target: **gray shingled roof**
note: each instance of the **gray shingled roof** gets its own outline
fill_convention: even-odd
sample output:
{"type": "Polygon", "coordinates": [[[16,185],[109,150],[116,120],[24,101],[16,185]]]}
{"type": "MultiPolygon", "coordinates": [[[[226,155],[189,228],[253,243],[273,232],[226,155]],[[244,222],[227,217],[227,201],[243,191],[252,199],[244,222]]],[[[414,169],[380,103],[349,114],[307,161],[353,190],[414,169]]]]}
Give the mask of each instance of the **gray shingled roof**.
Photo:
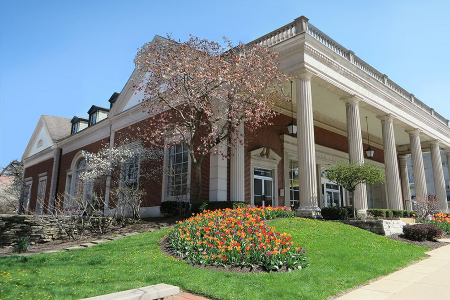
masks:
{"type": "Polygon", "coordinates": [[[58,117],[45,115],[42,115],[43,120],[45,123],[51,137],[54,142],[58,141],[70,135],[71,131],[71,120],[67,118],[58,117]]]}

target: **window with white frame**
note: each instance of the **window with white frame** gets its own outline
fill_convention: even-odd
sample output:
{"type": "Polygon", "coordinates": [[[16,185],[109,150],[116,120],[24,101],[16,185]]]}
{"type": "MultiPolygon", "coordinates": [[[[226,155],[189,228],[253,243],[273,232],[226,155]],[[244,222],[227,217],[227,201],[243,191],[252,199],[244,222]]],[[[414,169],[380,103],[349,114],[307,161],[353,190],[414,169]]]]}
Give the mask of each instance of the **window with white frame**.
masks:
{"type": "Polygon", "coordinates": [[[29,180],[25,182],[25,184],[23,198],[22,206],[23,206],[24,213],[28,213],[29,211],[29,205],[31,194],[32,182],[33,181],[29,180]]]}
{"type": "Polygon", "coordinates": [[[39,178],[38,190],[37,197],[35,213],[39,215],[43,214],[43,209],[45,201],[45,197],[47,182],[47,178],[46,176],[44,177],[39,178]]]}
{"type": "Polygon", "coordinates": [[[86,161],[84,158],[80,159],[76,165],[74,179],[73,177],[73,182],[74,186],[71,195],[77,199],[82,200],[84,204],[85,203],[92,200],[92,196],[93,184],[92,182],[86,182],[82,179],[82,175],[86,169],[86,161]]]}
{"type": "Polygon", "coordinates": [[[138,155],[132,157],[122,164],[121,171],[121,185],[122,187],[133,188],[138,188],[138,183],[139,169],[140,159],[138,155]]]}
{"type": "Polygon", "coordinates": [[[188,185],[189,163],[189,155],[188,148],[186,143],[179,143],[170,145],[167,151],[167,160],[166,195],[169,197],[180,197],[188,195],[188,185]]]}

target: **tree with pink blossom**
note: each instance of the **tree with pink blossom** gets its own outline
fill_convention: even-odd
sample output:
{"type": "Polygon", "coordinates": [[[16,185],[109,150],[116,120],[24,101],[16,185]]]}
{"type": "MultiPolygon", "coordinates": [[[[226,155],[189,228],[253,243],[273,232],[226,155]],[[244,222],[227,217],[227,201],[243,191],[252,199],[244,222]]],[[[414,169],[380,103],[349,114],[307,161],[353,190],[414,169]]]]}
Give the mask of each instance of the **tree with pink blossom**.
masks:
{"type": "Polygon", "coordinates": [[[199,202],[202,181],[201,174],[201,165],[205,157],[211,153],[219,153],[227,158],[229,152],[218,146],[225,143],[230,148],[242,143],[243,134],[239,129],[241,124],[246,124],[246,129],[251,131],[268,124],[275,115],[274,106],[277,102],[289,101],[289,96],[284,93],[283,84],[289,80],[288,76],[278,69],[278,54],[264,46],[240,44],[234,48],[229,40],[224,39],[225,45],[191,36],[187,42],[179,43],[170,38],[156,40],[143,46],[136,55],[135,63],[140,76],[136,83],[136,89],[143,92],[142,106],[151,116],[148,120],[148,127],[138,128],[144,137],[152,143],[159,145],[170,143],[186,143],[196,177],[196,198],[199,202]]]}

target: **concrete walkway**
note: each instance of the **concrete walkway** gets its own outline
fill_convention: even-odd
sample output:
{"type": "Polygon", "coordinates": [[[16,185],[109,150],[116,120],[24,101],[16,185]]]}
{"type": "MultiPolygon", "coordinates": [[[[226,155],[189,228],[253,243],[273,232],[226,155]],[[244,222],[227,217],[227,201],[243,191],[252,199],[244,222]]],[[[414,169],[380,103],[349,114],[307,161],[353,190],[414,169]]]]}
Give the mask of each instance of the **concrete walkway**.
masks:
{"type": "MultiPolygon", "coordinates": [[[[450,244],[428,252],[426,253],[431,256],[416,263],[370,283],[352,291],[340,297],[332,298],[335,300],[381,300],[385,299],[392,300],[401,300],[405,299],[409,300],[438,299],[450,299],[450,244]]],[[[444,242],[450,242],[447,238],[444,242]]]]}

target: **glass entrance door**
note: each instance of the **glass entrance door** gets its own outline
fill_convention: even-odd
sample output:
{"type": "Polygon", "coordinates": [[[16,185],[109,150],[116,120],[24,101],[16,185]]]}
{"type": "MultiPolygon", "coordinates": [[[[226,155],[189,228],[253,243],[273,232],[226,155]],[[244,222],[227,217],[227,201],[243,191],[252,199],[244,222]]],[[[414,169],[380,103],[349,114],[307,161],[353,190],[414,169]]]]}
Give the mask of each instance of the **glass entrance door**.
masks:
{"type": "Polygon", "coordinates": [[[273,206],[273,174],[272,176],[273,171],[259,168],[254,168],[254,198],[253,204],[257,206],[273,206]]]}
{"type": "Polygon", "coordinates": [[[341,199],[340,186],[336,185],[338,184],[327,183],[326,182],[325,187],[326,187],[325,192],[324,206],[327,207],[335,206],[339,207],[342,206],[341,199]]]}

